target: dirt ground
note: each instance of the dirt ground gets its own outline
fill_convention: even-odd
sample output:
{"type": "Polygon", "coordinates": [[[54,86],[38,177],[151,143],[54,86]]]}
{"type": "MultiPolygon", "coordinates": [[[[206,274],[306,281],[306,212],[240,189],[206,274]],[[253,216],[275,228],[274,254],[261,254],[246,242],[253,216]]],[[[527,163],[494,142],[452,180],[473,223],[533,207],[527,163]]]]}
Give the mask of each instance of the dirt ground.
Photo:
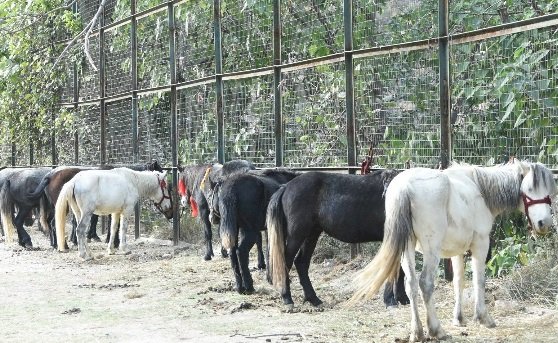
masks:
{"type": "MultiPolygon", "coordinates": [[[[253,271],[256,293],[252,295],[240,295],[233,291],[232,273],[227,259],[218,258],[203,262],[201,246],[185,244],[174,246],[169,242],[146,238],[135,241],[129,237],[131,254],[107,256],[104,243],[91,243],[95,259],[88,262],[81,261],[75,249],[69,253],[59,253],[49,249],[47,241],[41,233],[31,229],[31,234],[37,250],[28,251],[0,242],[0,342],[301,342],[405,342],[408,337],[410,315],[408,306],[385,310],[380,297],[349,309],[343,304],[351,294],[350,286],[354,273],[367,262],[359,259],[346,264],[333,260],[313,264],[311,278],[318,294],[326,305],[317,309],[301,302],[301,292],[295,272],[290,273],[293,280],[293,294],[296,306],[292,313],[286,313],[277,292],[266,283],[264,272],[253,271]]],[[[488,284],[489,308],[498,325],[495,329],[487,329],[472,322],[472,307],[470,301],[465,310],[468,326],[459,328],[451,326],[453,300],[451,284],[440,280],[435,293],[439,315],[443,326],[450,335],[446,342],[558,342],[558,310],[498,298],[498,282],[491,280],[488,284]]]]}

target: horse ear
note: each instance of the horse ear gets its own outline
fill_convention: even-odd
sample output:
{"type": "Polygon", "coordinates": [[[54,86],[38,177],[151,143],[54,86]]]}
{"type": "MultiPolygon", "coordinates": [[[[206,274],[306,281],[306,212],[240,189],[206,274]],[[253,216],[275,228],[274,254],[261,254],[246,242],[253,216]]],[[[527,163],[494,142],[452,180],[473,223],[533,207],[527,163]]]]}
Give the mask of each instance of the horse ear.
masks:
{"type": "Polygon", "coordinates": [[[528,174],[531,170],[531,164],[527,162],[522,161],[515,159],[514,160],[513,164],[515,164],[519,166],[521,173],[524,176],[528,174]]]}

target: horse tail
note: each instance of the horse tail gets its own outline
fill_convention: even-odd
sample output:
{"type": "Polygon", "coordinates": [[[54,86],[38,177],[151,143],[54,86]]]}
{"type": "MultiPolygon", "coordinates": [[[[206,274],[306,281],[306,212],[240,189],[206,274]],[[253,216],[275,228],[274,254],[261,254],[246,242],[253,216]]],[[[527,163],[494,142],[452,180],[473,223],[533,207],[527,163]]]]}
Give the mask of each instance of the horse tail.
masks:
{"type": "Polygon", "coordinates": [[[27,200],[27,201],[32,202],[37,200],[44,194],[43,192],[44,190],[48,185],[50,181],[50,177],[49,176],[45,176],[37,186],[33,192],[29,193],[28,193],[24,195],[27,200]]]}
{"type": "Polygon", "coordinates": [[[66,233],[65,235],[66,218],[68,211],[69,203],[72,199],[74,195],[74,182],[70,181],[65,184],[62,188],[58,197],[55,207],[55,218],[56,234],[58,251],[63,252],[66,250],[66,233]]]}
{"type": "Polygon", "coordinates": [[[359,273],[355,279],[355,286],[356,290],[353,296],[349,300],[349,304],[353,304],[362,299],[368,299],[377,294],[380,288],[386,280],[393,282],[397,280],[402,255],[406,249],[413,234],[411,203],[410,198],[409,190],[406,188],[390,197],[389,190],[386,196],[386,217],[384,227],[384,237],[380,249],[372,261],[359,273]]]}
{"type": "MultiPolygon", "coordinates": [[[[221,218],[219,228],[219,233],[221,237],[221,243],[224,249],[230,249],[236,246],[237,242],[238,233],[238,229],[237,206],[236,197],[231,194],[226,194],[220,193],[226,196],[219,196],[219,210],[221,218]]],[[[216,189],[213,191],[217,191],[216,189]]]]}
{"type": "Polygon", "coordinates": [[[5,238],[6,243],[12,242],[15,236],[16,231],[13,219],[14,206],[10,192],[10,181],[6,180],[3,184],[0,190],[0,213],[2,225],[5,233],[5,238]]]}
{"type": "Polygon", "coordinates": [[[268,229],[268,237],[269,261],[267,280],[275,287],[281,290],[282,293],[286,292],[288,273],[285,260],[285,250],[286,246],[285,239],[285,234],[287,229],[286,220],[282,204],[282,199],[285,189],[283,185],[273,194],[268,205],[266,220],[266,225],[268,229]]]}
{"type": "Polygon", "coordinates": [[[39,211],[39,222],[42,228],[42,232],[48,236],[50,233],[50,227],[48,221],[48,209],[49,203],[45,196],[42,196],[40,200],[39,211]]]}

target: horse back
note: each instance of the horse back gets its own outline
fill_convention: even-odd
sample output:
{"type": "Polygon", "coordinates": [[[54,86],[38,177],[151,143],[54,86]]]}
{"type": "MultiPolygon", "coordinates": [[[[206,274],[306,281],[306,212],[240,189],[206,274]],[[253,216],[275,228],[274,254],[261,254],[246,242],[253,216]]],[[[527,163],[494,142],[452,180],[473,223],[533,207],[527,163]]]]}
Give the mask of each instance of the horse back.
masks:
{"type": "Polygon", "coordinates": [[[282,201],[285,215],[287,219],[289,230],[309,230],[324,231],[329,235],[339,240],[351,243],[383,240],[383,225],[385,218],[384,210],[385,206],[383,195],[386,187],[390,180],[381,170],[365,175],[355,175],[320,172],[309,172],[295,178],[287,184],[282,201]]]}

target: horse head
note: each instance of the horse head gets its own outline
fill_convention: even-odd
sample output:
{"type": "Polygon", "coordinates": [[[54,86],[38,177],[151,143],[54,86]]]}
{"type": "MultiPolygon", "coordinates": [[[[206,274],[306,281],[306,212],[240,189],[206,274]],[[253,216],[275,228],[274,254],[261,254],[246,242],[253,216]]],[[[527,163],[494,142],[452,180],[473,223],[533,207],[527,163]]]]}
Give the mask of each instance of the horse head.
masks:
{"type": "Polygon", "coordinates": [[[552,203],[551,199],[557,194],[557,188],[553,176],[550,170],[540,163],[528,163],[515,160],[514,163],[519,166],[522,177],[520,192],[522,203],[521,209],[527,217],[530,226],[534,235],[546,235],[553,223],[552,212],[552,203]]]}
{"type": "Polygon", "coordinates": [[[164,214],[167,219],[173,219],[173,206],[171,194],[170,189],[170,185],[167,185],[166,176],[167,172],[165,171],[163,172],[153,172],[156,174],[159,187],[161,192],[159,201],[154,200],[154,204],[157,209],[163,214],[164,214]]]}

